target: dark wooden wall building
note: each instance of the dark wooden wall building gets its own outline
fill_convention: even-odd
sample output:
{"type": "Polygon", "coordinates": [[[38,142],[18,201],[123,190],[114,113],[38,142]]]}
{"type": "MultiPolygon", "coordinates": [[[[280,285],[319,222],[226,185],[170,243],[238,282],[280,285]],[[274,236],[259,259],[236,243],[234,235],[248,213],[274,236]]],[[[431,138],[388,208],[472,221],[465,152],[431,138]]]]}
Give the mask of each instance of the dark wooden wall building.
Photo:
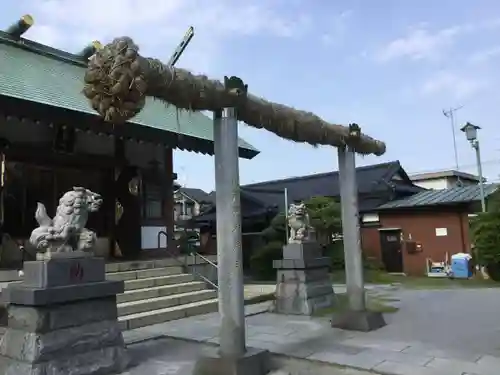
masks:
{"type": "MultiPolygon", "coordinates": [[[[146,250],[157,248],[158,232],[165,231],[171,236],[174,224],[173,182],[175,178],[173,167],[173,148],[213,154],[213,122],[201,113],[182,114],[157,102],[149,101],[143,111],[130,122],[117,126],[104,122],[93,110],[81,92],[88,54],[72,54],[0,31],[0,154],[2,162],[1,230],[2,248],[0,265],[7,263],[17,255],[7,250],[25,242],[36,225],[34,215],[37,202],[44,202],[50,215],[54,214],[60,195],[74,186],[83,186],[104,195],[104,204],[100,212],[91,216],[87,225],[99,235],[98,253],[104,256],[112,255],[129,258],[138,258],[146,250]]],[[[252,159],[259,152],[241,140],[240,157],[252,159]]],[[[161,249],[167,247],[167,241],[162,237],[161,249]]]]}

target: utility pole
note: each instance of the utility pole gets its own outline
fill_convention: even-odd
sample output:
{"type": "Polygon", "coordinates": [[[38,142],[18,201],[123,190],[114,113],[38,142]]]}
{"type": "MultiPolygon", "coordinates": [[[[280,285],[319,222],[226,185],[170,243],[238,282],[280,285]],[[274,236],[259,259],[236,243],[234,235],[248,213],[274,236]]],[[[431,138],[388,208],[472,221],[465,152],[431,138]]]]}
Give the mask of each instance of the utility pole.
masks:
{"type": "Polygon", "coordinates": [[[457,172],[459,169],[459,164],[457,147],[456,143],[455,128],[455,115],[454,117],[455,112],[463,108],[463,105],[460,106],[455,108],[451,108],[448,110],[443,110],[443,115],[448,118],[450,119],[450,124],[452,132],[453,142],[454,151],[455,165],[457,172]]]}
{"type": "Polygon", "coordinates": [[[288,189],[286,188],[284,188],[284,196],[285,214],[285,236],[286,236],[285,240],[285,244],[288,244],[289,237],[288,222],[288,189]]]}
{"type": "Polygon", "coordinates": [[[183,166],[181,167],[180,168],[181,172],[181,176],[179,178],[181,189],[179,189],[182,197],[181,204],[181,220],[185,220],[185,217],[187,213],[186,210],[186,200],[183,190],[182,192],[182,188],[186,188],[187,186],[187,177],[185,173],[185,167],[183,166]]]}

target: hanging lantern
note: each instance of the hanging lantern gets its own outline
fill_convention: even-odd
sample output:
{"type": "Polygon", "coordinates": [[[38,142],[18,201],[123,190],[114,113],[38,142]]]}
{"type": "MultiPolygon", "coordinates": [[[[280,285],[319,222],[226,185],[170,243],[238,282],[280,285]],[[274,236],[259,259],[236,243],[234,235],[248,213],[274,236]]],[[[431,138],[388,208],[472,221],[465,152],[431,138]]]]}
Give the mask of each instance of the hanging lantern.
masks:
{"type": "Polygon", "coordinates": [[[123,214],[124,210],[123,206],[121,204],[117,199],[115,202],[115,226],[119,222],[123,214]]]}
{"type": "Polygon", "coordinates": [[[128,189],[131,195],[137,196],[139,195],[140,185],[140,177],[135,177],[131,179],[128,184],[128,189]]]}

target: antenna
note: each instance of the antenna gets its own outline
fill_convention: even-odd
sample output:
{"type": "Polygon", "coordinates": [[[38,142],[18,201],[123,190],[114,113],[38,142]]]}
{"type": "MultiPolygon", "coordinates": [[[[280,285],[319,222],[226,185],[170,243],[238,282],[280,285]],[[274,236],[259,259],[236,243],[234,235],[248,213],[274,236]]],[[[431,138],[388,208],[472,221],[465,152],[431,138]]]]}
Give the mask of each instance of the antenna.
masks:
{"type": "Polygon", "coordinates": [[[454,113],[464,107],[463,105],[460,106],[455,108],[451,108],[448,110],[444,110],[443,108],[443,115],[448,118],[450,119],[450,124],[452,132],[453,142],[454,151],[455,165],[457,171],[459,171],[459,164],[457,146],[456,142],[455,129],[455,118],[454,113]]]}

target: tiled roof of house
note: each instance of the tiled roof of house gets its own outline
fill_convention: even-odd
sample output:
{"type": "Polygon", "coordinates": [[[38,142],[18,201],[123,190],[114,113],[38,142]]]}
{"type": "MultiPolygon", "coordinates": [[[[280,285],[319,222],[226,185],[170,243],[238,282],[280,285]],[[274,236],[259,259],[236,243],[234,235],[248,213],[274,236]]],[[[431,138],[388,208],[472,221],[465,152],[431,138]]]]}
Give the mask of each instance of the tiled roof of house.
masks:
{"type": "MultiPolygon", "coordinates": [[[[7,33],[0,31],[0,96],[26,101],[52,107],[58,110],[68,110],[81,114],[98,116],[81,92],[83,84],[86,62],[82,57],[25,39],[16,40],[7,33]]],[[[204,153],[213,154],[213,125],[211,120],[200,112],[189,113],[178,111],[172,106],[166,106],[162,102],[149,99],[143,111],[127,124],[158,130],[160,142],[168,142],[170,146],[204,153]]],[[[251,159],[259,153],[254,147],[240,139],[240,156],[251,159]]]]}
{"type": "MultiPolygon", "coordinates": [[[[340,197],[338,171],[263,182],[241,186],[241,209],[243,218],[248,218],[272,212],[283,211],[285,207],[285,197],[284,190],[287,189],[288,204],[298,200],[306,200],[314,196],[321,196],[340,197]]],[[[386,195],[376,193],[393,190],[400,194],[413,194],[425,190],[412,184],[402,167],[399,161],[383,163],[355,168],[358,185],[358,193],[364,195],[359,204],[359,211],[372,211],[388,200],[386,195]]],[[[213,206],[195,220],[202,222],[215,220],[215,192],[209,193],[213,198],[213,206]]]]}
{"type": "MultiPolygon", "coordinates": [[[[264,182],[246,185],[242,186],[242,191],[269,206],[275,205],[281,209],[284,209],[284,190],[287,189],[288,198],[288,202],[291,203],[296,200],[304,200],[314,196],[323,196],[340,197],[339,184],[339,172],[331,172],[264,182]]],[[[390,180],[398,173],[402,173],[407,177],[399,161],[384,163],[360,167],[356,168],[356,173],[358,189],[359,194],[365,194],[386,189],[392,186],[396,187],[401,184],[390,180]]],[[[414,187],[414,193],[423,189],[414,187]]],[[[373,202],[374,207],[378,205],[378,202],[373,202]]],[[[360,209],[368,209],[368,207],[360,207],[360,209]]],[[[408,189],[408,183],[403,187],[408,189]]]]}
{"type": "Polygon", "coordinates": [[[467,180],[476,181],[480,180],[479,176],[464,172],[455,170],[444,170],[446,171],[431,172],[427,173],[423,173],[413,174],[409,176],[412,181],[418,181],[436,179],[450,177],[456,177],[467,180]]]}
{"type": "MultiPolygon", "coordinates": [[[[241,218],[244,220],[259,217],[265,215],[270,212],[267,208],[259,207],[253,207],[246,210],[242,210],[241,214],[241,218]]],[[[195,218],[195,221],[201,223],[212,222],[216,220],[216,212],[213,208],[202,215],[195,218]]]]}
{"type": "MultiPolygon", "coordinates": [[[[471,185],[473,186],[457,187],[448,189],[436,190],[427,190],[403,199],[401,199],[389,202],[380,206],[379,209],[383,210],[388,209],[396,209],[444,205],[450,205],[464,203],[470,203],[480,201],[480,185],[471,185]]],[[[484,185],[484,191],[486,197],[492,194],[498,190],[499,185],[495,184],[484,185]]]]}
{"type": "Polygon", "coordinates": [[[192,199],[198,203],[212,203],[212,197],[207,193],[201,189],[195,188],[189,188],[181,187],[179,190],[188,197],[192,199]]]}

